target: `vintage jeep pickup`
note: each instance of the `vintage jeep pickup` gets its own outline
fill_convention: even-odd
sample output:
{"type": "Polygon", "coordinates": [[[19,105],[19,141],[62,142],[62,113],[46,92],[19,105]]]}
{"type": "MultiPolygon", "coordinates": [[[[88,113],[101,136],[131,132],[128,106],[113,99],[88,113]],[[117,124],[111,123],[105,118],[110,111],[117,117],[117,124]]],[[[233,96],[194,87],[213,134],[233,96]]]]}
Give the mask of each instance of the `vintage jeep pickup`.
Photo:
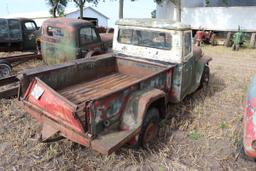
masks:
{"type": "Polygon", "coordinates": [[[143,19],[125,19],[117,21],[114,36],[113,49],[113,53],[105,54],[92,58],[75,60],[64,64],[48,66],[43,68],[28,70],[19,76],[20,80],[19,98],[23,103],[27,112],[39,121],[42,125],[42,140],[48,140],[53,134],[58,134],[80,144],[84,145],[104,154],[110,154],[126,143],[130,143],[134,145],[144,145],[155,138],[159,129],[159,121],[165,117],[168,112],[166,107],[169,103],[181,101],[185,96],[197,90],[203,83],[207,83],[209,79],[209,69],[208,64],[211,58],[203,57],[201,50],[192,48],[192,35],[191,28],[186,25],[165,20],[143,19]]]}
{"type": "Polygon", "coordinates": [[[23,18],[5,19],[1,18],[3,19],[0,19],[0,50],[3,51],[7,51],[12,49],[17,50],[32,50],[36,49],[35,37],[33,33],[38,30],[38,28],[34,20],[23,18]]]}
{"type": "Polygon", "coordinates": [[[53,19],[49,19],[44,22],[41,28],[41,35],[37,39],[37,44],[38,50],[41,50],[43,60],[48,64],[53,64],[62,63],[67,61],[76,59],[80,58],[89,57],[105,53],[112,47],[113,33],[99,34],[94,24],[88,21],[76,19],[60,18],[55,18],[53,19]]]}

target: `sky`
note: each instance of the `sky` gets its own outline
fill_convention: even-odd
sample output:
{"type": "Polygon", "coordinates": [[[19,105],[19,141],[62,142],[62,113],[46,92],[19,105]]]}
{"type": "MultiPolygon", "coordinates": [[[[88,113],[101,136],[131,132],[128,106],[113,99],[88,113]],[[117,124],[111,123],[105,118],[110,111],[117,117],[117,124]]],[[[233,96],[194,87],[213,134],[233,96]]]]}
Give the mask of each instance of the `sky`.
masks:
{"type": "MultiPolygon", "coordinates": [[[[49,7],[46,2],[46,0],[0,0],[0,17],[3,17],[11,14],[20,13],[36,12],[49,11],[49,7]]],[[[156,5],[153,0],[137,0],[134,2],[129,1],[131,0],[124,0],[124,18],[149,18],[151,17],[151,13],[156,7],[156,5]]],[[[118,18],[118,0],[105,0],[105,2],[102,1],[104,0],[100,0],[99,4],[95,7],[93,4],[89,3],[86,4],[86,6],[90,6],[97,10],[105,15],[110,18],[108,22],[108,24],[111,28],[113,26],[115,22],[118,18]]],[[[67,9],[72,9],[76,8],[75,4],[73,2],[69,2],[67,9]]]]}

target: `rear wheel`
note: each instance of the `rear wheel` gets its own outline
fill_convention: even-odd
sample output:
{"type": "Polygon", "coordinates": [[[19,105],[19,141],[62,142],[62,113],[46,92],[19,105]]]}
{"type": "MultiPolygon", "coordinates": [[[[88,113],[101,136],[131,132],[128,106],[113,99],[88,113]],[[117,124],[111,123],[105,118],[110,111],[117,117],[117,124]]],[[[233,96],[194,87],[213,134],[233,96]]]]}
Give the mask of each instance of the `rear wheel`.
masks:
{"type": "Polygon", "coordinates": [[[156,108],[152,108],[148,110],[146,114],[141,128],[141,132],[138,138],[138,142],[137,143],[138,145],[143,147],[144,146],[147,144],[151,143],[157,136],[159,131],[159,121],[160,119],[159,114],[159,110],[156,108]]]}
{"type": "Polygon", "coordinates": [[[200,87],[198,88],[202,88],[208,85],[209,84],[210,76],[210,70],[209,66],[205,65],[203,73],[201,79],[200,83],[200,87]]]}
{"type": "Polygon", "coordinates": [[[0,79],[7,77],[11,75],[11,70],[12,68],[9,62],[2,60],[0,60],[0,79]]]}

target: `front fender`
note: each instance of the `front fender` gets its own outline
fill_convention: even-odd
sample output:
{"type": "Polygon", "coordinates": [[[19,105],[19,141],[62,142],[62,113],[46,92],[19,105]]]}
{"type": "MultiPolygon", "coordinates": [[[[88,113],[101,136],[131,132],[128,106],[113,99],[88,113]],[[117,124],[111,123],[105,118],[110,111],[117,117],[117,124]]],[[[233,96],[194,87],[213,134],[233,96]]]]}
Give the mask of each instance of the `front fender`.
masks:
{"type": "Polygon", "coordinates": [[[151,89],[147,90],[141,90],[133,93],[130,97],[128,103],[125,108],[122,116],[121,127],[122,130],[129,130],[139,126],[142,124],[145,114],[147,111],[151,106],[153,104],[158,101],[164,104],[160,104],[162,105],[160,106],[165,107],[166,103],[166,94],[162,90],[156,89],[151,89]]]}
{"type": "Polygon", "coordinates": [[[200,85],[200,84],[203,74],[205,66],[208,66],[210,61],[212,60],[212,58],[207,56],[204,56],[200,58],[196,61],[195,68],[196,78],[195,82],[196,80],[196,88],[194,89],[197,89],[200,85]]]}

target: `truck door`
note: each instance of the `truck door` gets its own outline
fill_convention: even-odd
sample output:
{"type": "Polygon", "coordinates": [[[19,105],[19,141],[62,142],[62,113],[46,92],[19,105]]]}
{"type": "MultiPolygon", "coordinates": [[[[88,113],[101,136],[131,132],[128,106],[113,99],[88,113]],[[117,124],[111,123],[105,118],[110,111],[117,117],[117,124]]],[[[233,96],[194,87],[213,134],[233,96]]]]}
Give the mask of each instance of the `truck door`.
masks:
{"type": "Polygon", "coordinates": [[[183,33],[183,48],[182,71],[182,79],[181,96],[183,97],[189,93],[192,84],[193,76],[193,70],[194,62],[192,50],[192,35],[191,31],[186,31],[184,32],[183,33]]]}
{"type": "Polygon", "coordinates": [[[36,47],[35,33],[34,33],[37,29],[36,23],[33,21],[25,21],[23,24],[23,48],[26,49],[35,49],[36,47]]]}
{"type": "Polygon", "coordinates": [[[101,51],[102,45],[101,39],[98,33],[96,32],[95,27],[84,27],[80,29],[79,34],[79,47],[82,53],[81,52],[82,56],[80,57],[85,57],[86,54],[90,51],[101,51]]]}

